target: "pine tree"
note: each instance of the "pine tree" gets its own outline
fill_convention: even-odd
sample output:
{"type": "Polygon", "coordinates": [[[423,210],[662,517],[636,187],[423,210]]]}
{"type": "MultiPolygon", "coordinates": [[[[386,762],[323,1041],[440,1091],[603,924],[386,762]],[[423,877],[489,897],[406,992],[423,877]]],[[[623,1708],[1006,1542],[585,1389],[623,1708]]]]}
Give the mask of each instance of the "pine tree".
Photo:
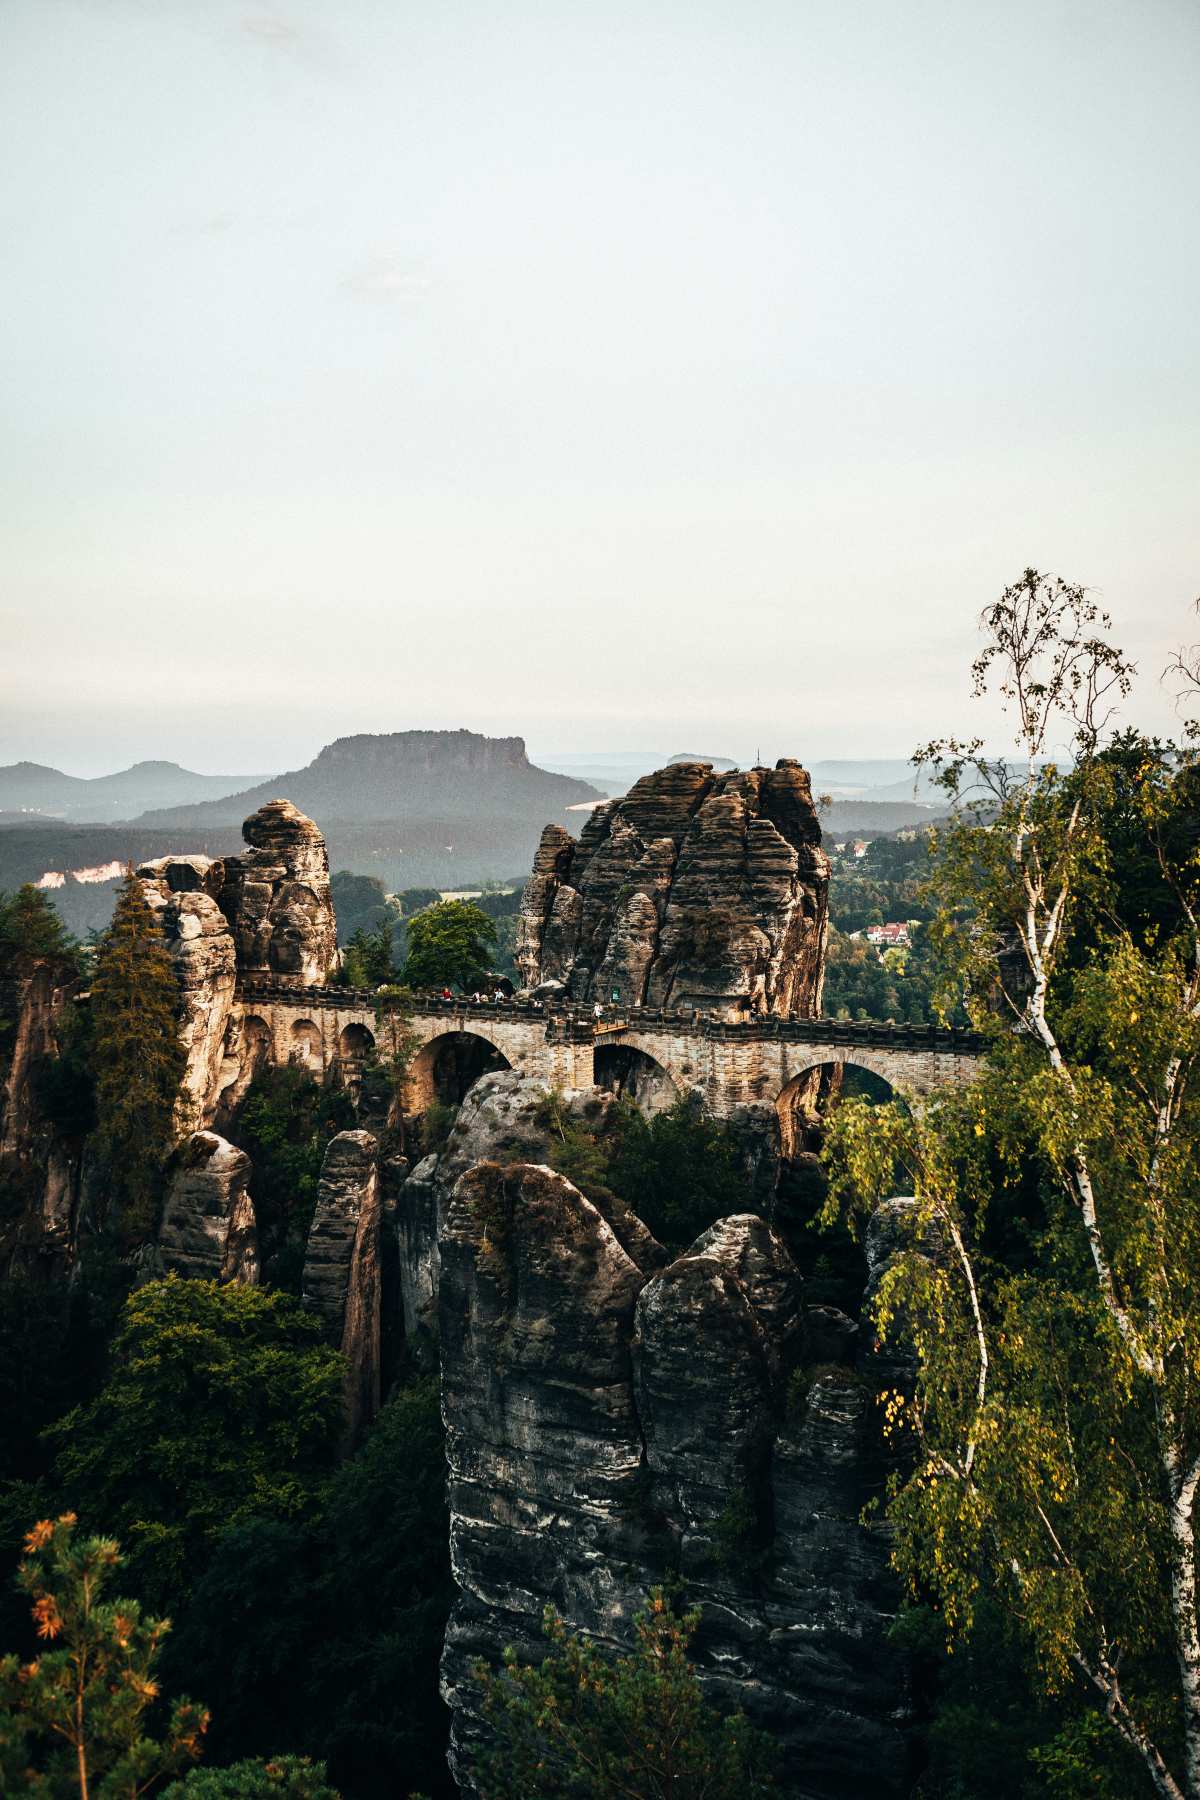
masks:
{"type": "Polygon", "coordinates": [[[393,981],[395,976],[393,944],[393,918],[391,913],[367,934],[364,953],[366,971],[370,986],[387,985],[393,981]]]}
{"type": "Polygon", "coordinates": [[[55,958],[64,959],[73,957],[76,947],[48,896],[30,884],[25,884],[14,893],[0,892],[0,972],[7,972],[21,959],[55,958]]]}
{"type": "Polygon", "coordinates": [[[176,1017],[179,990],[163,931],[132,871],[119,891],[111,925],[100,942],[92,987],[93,1047],[99,1146],[108,1168],[110,1204],[119,1206],[121,1234],[126,1243],[142,1242],[155,1225],[157,1177],[173,1139],[173,1115],[184,1067],[176,1017]]]}
{"type": "Polygon", "coordinates": [[[67,1512],[55,1521],[42,1520],[28,1533],[17,1581],[33,1601],[32,1618],[43,1649],[30,1663],[12,1655],[0,1658],[0,1792],[79,1796],[79,1800],[137,1800],[165,1774],[178,1771],[199,1756],[208,1718],[203,1709],[183,1700],[172,1707],[163,1743],[147,1736],[147,1712],[160,1693],[153,1669],[170,1621],[143,1617],[137,1601],[106,1597],[105,1591],[121,1560],[116,1542],[99,1537],[76,1539],[76,1516],[67,1512]]]}

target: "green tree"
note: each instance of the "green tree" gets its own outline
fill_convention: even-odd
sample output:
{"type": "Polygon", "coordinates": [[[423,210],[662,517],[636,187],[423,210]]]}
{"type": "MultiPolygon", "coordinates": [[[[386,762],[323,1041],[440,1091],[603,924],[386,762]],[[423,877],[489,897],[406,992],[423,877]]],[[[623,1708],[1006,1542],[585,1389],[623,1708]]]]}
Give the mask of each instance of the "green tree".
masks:
{"type": "Polygon", "coordinates": [[[358,1454],[337,1471],[309,1521],[257,1519],[233,1527],[221,1537],[167,1651],[167,1670],[178,1669],[205,1692],[214,1710],[211,1755],[238,1759],[269,1748],[311,1753],[327,1760],[333,1782],[364,1800],[389,1800],[405,1783],[430,1793],[452,1792],[444,1769],[448,1715],[437,1691],[438,1659],[451,1597],[443,1438],[437,1378],[424,1378],[398,1390],[386,1404],[358,1454]],[[308,1647],[298,1664],[296,1644],[308,1647]]]}
{"type": "Polygon", "coordinates": [[[659,1240],[670,1249],[681,1249],[721,1217],[750,1209],[749,1187],[738,1165],[735,1143],[727,1127],[705,1114],[692,1100],[683,1096],[668,1109],[647,1119],[632,1105],[622,1106],[617,1120],[616,1145],[608,1164],[608,1181],[614,1191],[630,1205],[659,1240]]]}
{"type": "Polygon", "coordinates": [[[255,1207],[264,1280],[298,1295],[302,1277],[304,1255],[326,1149],[334,1136],[355,1124],[354,1106],[344,1087],[331,1081],[318,1083],[307,1070],[295,1064],[261,1070],[250,1086],[237,1125],[237,1142],[252,1158],[250,1191],[255,1207]]]}
{"type": "Polygon", "coordinates": [[[155,1605],[186,1596],[223,1530],[243,1519],[266,1516],[291,1521],[311,1515],[335,1459],[340,1422],[342,1358],[322,1342],[319,1324],[285,1293],[170,1277],[135,1290],[127,1299],[111,1348],[109,1377],[96,1397],[65,1415],[46,1434],[54,1450],[53,1479],[69,1502],[82,1504],[128,1546],[130,1566],[142,1594],[155,1605]]]}
{"type": "Polygon", "coordinates": [[[1167,1800],[1200,1797],[1200,1640],[1197,1635],[1195,1506],[1200,1474],[1200,1195],[1194,1175],[1200,1156],[1200,862],[1195,853],[1195,755],[1125,738],[1118,757],[1102,742],[1106,707],[1129,688],[1129,668],[1104,635],[1107,622],[1081,590],[1029,570],[984,617],[988,641],[974,669],[978,692],[994,678],[1017,717],[1017,761],[987,759],[979,744],[937,743],[926,752],[960,810],[940,839],[932,930],[950,986],[993,1040],[987,1066],[971,1089],[940,1097],[914,1118],[899,1108],[841,1108],[830,1125],[831,1205],[859,1211],[887,1193],[897,1158],[910,1172],[913,1242],[886,1274],[877,1296],[877,1329],[902,1336],[916,1354],[915,1390],[885,1397],[891,1425],[906,1434],[912,1459],[893,1480],[889,1507],[897,1564],[914,1594],[932,1594],[952,1638],[968,1633],[983,1594],[999,1596],[1043,1692],[1079,1684],[1140,1764],[1146,1783],[1167,1800]],[[1114,821],[1140,841],[1139,878],[1157,869],[1156,905],[1130,904],[1111,837],[1114,821]],[[1046,760],[1061,734],[1072,740],[1065,769],[1046,760]]]}
{"type": "Polygon", "coordinates": [[[155,1229],[161,1167],[174,1139],[174,1117],[185,1061],[177,1026],[178,985],[163,932],[137,878],[130,872],[118,893],[112,923],[100,941],[92,984],[92,1054],[99,1147],[105,1159],[110,1203],[118,1205],[121,1235],[126,1244],[142,1241],[155,1229]]]}
{"type": "Polygon", "coordinates": [[[391,984],[395,975],[393,948],[393,921],[389,918],[380,921],[366,936],[364,951],[364,963],[369,985],[376,987],[391,984]]]}
{"type": "Polygon", "coordinates": [[[408,924],[409,951],[402,978],[405,985],[418,989],[453,985],[466,991],[478,985],[485,977],[496,942],[495,924],[479,907],[468,901],[444,901],[418,912],[408,924]]]}
{"type": "Polygon", "coordinates": [[[340,1800],[337,1791],[327,1782],[325,1765],[309,1758],[285,1755],[268,1759],[250,1759],[227,1767],[195,1769],[163,1791],[161,1800],[340,1800]]]}
{"type": "Polygon", "coordinates": [[[46,1647],[28,1663],[11,1654],[0,1659],[0,1785],[5,1793],[76,1795],[83,1800],[133,1800],[199,1755],[208,1715],[193,1703],[178,1700],[172,1707],[162,1741],[149,1736],[147,1713],[160,1695],[154,1667],[170,1621],[144,1617],[136,1600],[106,1597],[113,1575],[123,1562],[116,1542],[102,1537],[77,1538],[75,1514],[66,1513],[54,1521],[42,1520],[28,1533],[17,1581],[33,1601],[32,1615],[38,1638],[46,1647]]]}
{"type": "Polygon", "coordinates": [[[65,928],[52,902],[45,893],[26,883],[13,893],[0,892],[0,975],[9,973],[19,961],[51,958],[74,962],[78,947],[65,928]]]}
{"type": "Polygon", "coordinates": [[[485,1711],[496,1732],[496,1747],[482,1755],[478,1778],[482,1800],[743,1800],[774,1791],[775,1748],[738,1713],[724,1718],[706,1703],[687,1649],[700,1614],[675,1615],[660,1588],[635,1620],[636,1645],[630,1654],[608,1659],[584,1638],[571,1634],[552,1608],[546,1608],[544,1629],[553,1649],[539,1667],[523,1666],[510,1648],[498,1675],[479,1663],[474,1673],[483,1686],[485,1711]]]}
{"type": "Polygon", "coordinates": [[[364,989],[370,984],[367,969],[367,953],[368,939],[366,931],[360,926],[345,944],[342,951],[341,978],[344,985],[353,989],[364,989]]]}

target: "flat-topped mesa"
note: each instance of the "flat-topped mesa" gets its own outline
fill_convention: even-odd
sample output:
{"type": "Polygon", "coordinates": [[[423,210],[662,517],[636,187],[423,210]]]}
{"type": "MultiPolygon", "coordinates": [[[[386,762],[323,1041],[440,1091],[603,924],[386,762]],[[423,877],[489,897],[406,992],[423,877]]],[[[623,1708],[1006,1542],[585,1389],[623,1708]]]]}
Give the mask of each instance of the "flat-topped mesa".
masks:
{"type": "Polygon", "coordinates": [[[516,958],[527,986],[559,980],[573,999],[723,1012],[809,1017],[819,1016],[826,940],[829,869],[807,772],[794,760],[782,759],[774,767],[716,773],[708,762],[680,762],[639,779],[625,797],[594,808],[577,843],[560,825],[546,826],[524,894],[517,929],[516,958]]]}

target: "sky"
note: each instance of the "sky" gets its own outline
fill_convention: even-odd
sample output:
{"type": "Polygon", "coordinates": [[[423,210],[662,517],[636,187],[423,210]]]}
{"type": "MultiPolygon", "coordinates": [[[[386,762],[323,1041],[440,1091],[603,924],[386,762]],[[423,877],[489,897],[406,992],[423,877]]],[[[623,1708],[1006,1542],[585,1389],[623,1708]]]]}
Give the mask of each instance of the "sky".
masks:
{"type": "Polygon", "coordinates": [[[1191,0],[1010,0],[1004,7],[925,0],[528,0],[282,0],[277,8],[209,0],[0,0],[0,763],[28,757],[86,775],[161,756],[210,773],[277,772],[348,732],[458,726],[525,737],[536,753],[649,748],[736,757],[902,756],[935,734],[977,729],[1003,743],[995,713],[968,698],[979,611],[1029,564],[1091,587],[1141,670],[1130,718],[1163,731],[1176,719],[1158,678],[1173,646],[1200,638],[1200,11],[1191,0]]]}

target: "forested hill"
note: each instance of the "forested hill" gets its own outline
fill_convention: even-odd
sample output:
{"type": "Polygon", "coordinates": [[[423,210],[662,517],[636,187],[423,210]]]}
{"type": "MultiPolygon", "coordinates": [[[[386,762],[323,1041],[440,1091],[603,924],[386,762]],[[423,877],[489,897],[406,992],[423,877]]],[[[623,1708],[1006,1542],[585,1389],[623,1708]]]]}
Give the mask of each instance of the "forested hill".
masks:
{"type": "Polygon", "coordinates": [[[528,762],[523,738],[491,738],[467,730],[360,734],[340,739],[325,747],[310,764],[230,796],[201,804],[158,809],[139,820],[144,825],[198,827],[235,824],[276,796],[284,795],[326,829],[335,823],[510,820],[539,828],[571,805],[601,798],[600,791],[587,782],[541,769],[528,762]]]}

